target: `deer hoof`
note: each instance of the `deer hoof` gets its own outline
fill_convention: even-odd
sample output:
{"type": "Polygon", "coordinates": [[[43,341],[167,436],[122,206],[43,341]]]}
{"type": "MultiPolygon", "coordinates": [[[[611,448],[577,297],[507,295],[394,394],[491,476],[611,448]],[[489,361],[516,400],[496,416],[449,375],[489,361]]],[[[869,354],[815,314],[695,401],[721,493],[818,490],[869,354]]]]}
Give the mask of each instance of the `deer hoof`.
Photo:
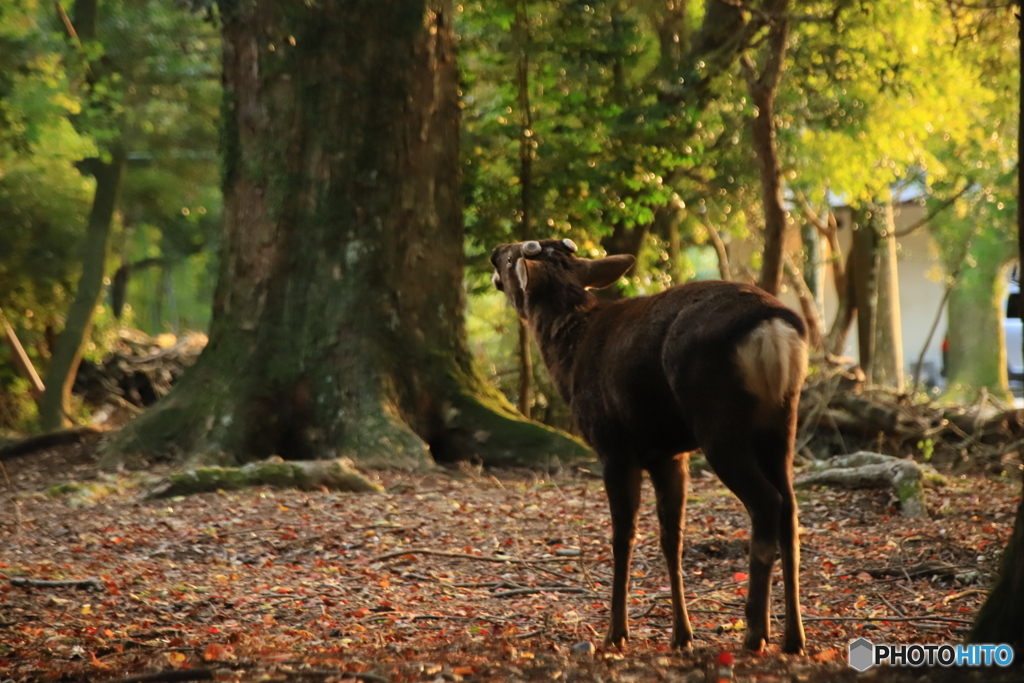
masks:
{"type": "Polygon", "coordinates": [[[749,632],[748,633],[744,641],[743,647],[747,650],[759,653],[763,651],[766,643],[766,638],[758,633],[749,632]]]}
{"type": "Polygon", "coordinates": [[[783,653],[801,655],[804,651],[804,638],[802,637],[794,638],[786,637],[783,647],[783,653]]]}
{"type": "Polygon", "coordinates": [[[604,643],[606,647],[614,647],[621,649],[627,644],[628,638],[628,631],[626,631],[619,633],[612,631],[606,637],[604,643]]]}
{"type": "Polygon", "coordinates": [[[688,650],[692,648],[692,642],[693,640],[692,635],[682,634],[677,635],[679,636],[673,635],[671,646],[673,649],[682,650],[688,650]]]}

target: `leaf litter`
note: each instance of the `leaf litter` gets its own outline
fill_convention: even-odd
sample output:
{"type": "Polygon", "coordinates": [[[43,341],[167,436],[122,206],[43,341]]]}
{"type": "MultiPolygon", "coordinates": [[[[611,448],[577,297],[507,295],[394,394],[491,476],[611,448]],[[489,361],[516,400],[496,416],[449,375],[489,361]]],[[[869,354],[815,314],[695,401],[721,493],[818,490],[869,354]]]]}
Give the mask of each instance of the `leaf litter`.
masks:
{"type": "Polygon", "coordinates": [[[775,567],[773,642],[762,656],[742,651],[749,520],[739,502],[711,475],[694,475],[688,505],[684,564],[687,605],[697,638],[693,651],[679,654],[668,647],[672,619],[652,488],[645,482],[631,577],[631,643],[622,651],[603,647],[611,579],[610,521],[600,481],[514,472],[370,473],[387,491],[379,495],[261,489],[143,502],[139,487],[107,485],[103,496],[81,498],[72,486],[46,492],[55,471],[96,478],[80,465],[86,455],[54,452],[6,464],[11,479],[0,504],[0,681],[216,680],[221,681],[686,681],[712,680],[720,653],[734,653],[737,679],[764,681],[896,680],[894,670],[871,670],[858,678],[846,663],[847,644],[858,637],[889,643],[960,643],[994,578],[1016,511],[1019,483],[961,478],[929,498],[931,520],[907,520],[898,515],[886,491],[814,490],[800,493],[802,601],[808,645],[805,656],[783,656],[776,645],[781,634],[781,572],[775,567]]]}

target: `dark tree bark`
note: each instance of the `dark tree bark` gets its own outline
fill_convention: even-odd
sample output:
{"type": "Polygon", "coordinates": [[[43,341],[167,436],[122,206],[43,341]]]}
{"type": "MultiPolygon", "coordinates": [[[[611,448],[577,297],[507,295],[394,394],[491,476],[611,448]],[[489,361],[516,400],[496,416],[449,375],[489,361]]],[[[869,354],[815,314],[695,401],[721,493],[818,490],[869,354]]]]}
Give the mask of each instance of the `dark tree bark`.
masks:
{"type": "Polygon", "coordinates": [[[226,4],[223,17],[225,101],[225,234],[209,342],[201,357],[167,398],[122,431],[105,457],[108,464],[131,452],[218,456],[244,461],[276,454],[293,460],[348,455],[366,464],[400,466],[476,457],[490,464],[545,464],[555,455],[564,461],[588,454],[580,442],[523,419],[474,371],[464,332],[463,229],[459,203],[458,90],[450,0],[325,0],[313,4],[259,0],[226,4]]]}
{"type": "MultiPolygon", "coordinates": [[[[1004,552],[999,578],[978,614],[967,641],[978,643],[1006,643],[1012,645],[1018,653],[1024,645],[1024,495],[1018,505],[1014,529],[1004,552]]],[[[1024,21],[1019,28],[1019,49],[1018,64],[1020,76],[1019,113],[1024,114],[1024,21]]],[[[1017,215],[1019,255],[1020,263],[1024,265],[1024,204],[1018,199],[1017,215]]],[[[1018,163],[1018,198],[1024,198],[1024,169],[1018,163]]],[[[1019,120],[1018,149],[1024,142],[1024,115],[1019,120]]],[[[1024,16],[1024,0],[1018,0],[1018,18],[1024,16]]]]}
{"type": "Polygon", "coordinates": [[[856,309],[859,353],[859,363],[867,377],[871,377],[874,358],[876,312],[877,308],[877,266],[878,232],[875,228],[876,214],[869,209],[859,209],[853,215],[851,255],[856,267],[847,269],[851,282],[856,309]]]}

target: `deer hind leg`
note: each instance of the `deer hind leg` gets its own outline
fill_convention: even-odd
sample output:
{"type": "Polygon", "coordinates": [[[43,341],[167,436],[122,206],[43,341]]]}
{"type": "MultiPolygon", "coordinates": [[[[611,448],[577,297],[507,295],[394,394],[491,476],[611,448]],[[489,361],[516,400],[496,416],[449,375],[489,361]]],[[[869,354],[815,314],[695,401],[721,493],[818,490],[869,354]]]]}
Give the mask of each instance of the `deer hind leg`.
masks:
{"type": "MultiPolygon", "coordinates": [[[[773,443],[771,439],[764,439],[761,464],[765,475],[781,494],[781,507],[779,517],[779,544],[782,563],[785,597],[785,629],[783,651],[789,653],[800,653],[804,648],[805,638],[800,611],[799,571],[800,563],[800,544],[798,532],[797,503],[792,482],[792,439],[785,443],[773,443]]],[[[795,409],[791,420],[795,428],[795,409]]]]}
{"type": "Polygon", "coordinates": [[[686,610],[683,588],[681,562],[688,476],[688,462],[686,453],[663,461],[649,468],[650,477],[656,493],[661,545],[667,564],[672,596],[673,626],[672,646],[676,648],[688,648],[693,640],[693,634],[686,610]]]}
{"type": "Polygon", "coordinates": [[[628,638],[628,626],[627,603],[630,579],[629,574],[636,524],[637,512],[639,505],[642,473],[639,467],[631,463],[618,463],[606,458],[604,473],[605,488],[609,503],[613,530],[612,541],[614,564],[610,626],[605,641],[607,645],[623,646],[628,638]]]}
{"type": "Polygon", "coordinates": [[[770,638],[769,618],[771,575],[780,536],[780,523],[783,506],[782,495],[762,471],[750,436],[744,430],[721,430],[710,442],[703,445],[709,463],[726,486],[736,494],[746,508],[751,519],[752,531],[749,552],[749,582],[746,608],[747,630],[744,642],[744,648],[754,651],[761,651],[770,638]]]}

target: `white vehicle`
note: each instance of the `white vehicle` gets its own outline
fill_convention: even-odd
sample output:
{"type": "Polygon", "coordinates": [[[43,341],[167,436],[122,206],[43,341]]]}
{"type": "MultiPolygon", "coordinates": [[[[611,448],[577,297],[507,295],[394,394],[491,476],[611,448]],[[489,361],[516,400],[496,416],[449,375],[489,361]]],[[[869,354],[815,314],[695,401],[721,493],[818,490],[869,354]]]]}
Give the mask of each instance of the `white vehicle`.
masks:
{"type": "Polygon", "coordinates": [[[1008,373],[1011,381],[1024,381],[1024,350],[1022,350],[1022,336],[1024,336],[1024,322],[1021,317],[1022,312],[1020,287],[1018,279],[1013,279],[1008,283],[1006,300],[1004,309],[1005,315],[1003,326],[1007,357],[1008,373]]]}

